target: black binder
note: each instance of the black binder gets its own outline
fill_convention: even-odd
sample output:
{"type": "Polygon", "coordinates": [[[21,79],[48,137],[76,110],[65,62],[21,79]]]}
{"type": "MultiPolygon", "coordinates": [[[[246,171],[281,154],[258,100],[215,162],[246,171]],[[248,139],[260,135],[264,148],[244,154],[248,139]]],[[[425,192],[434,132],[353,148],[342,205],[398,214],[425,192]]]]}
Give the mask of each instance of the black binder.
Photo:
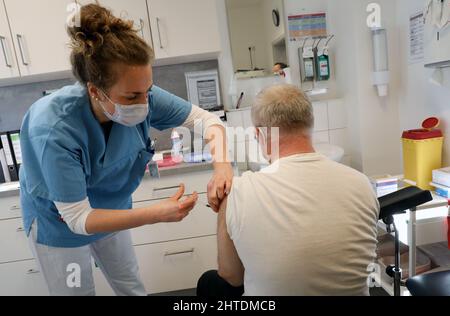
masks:
{"type": "Polygon", "coordinates": [[[8,137],[8,140],[12,153],[13,162],[17,171],[17,175],[19,175],[20,168],[22,163],[22,159],[20,143],[20,131],[12,131],[7,133],[8,137]]]}
{"type": "Polygon", "coordinates": [[[4,133],[0,135],[1,141],[4,151],[11,181],[17,181],[19,180],[18,175],[17,162],[14,155],[14,151],[10,141],[10,137],[9,137],[8,133],[4,133]]]}

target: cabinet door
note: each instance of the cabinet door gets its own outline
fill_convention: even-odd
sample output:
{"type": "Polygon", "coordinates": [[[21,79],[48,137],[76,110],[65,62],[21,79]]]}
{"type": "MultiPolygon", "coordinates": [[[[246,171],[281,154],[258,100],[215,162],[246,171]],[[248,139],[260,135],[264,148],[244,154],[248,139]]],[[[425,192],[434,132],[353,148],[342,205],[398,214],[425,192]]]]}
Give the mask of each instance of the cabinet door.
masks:
{"type": "Polygon", "coordinates": [[[70,50],[68,45],[69,39],[66,29],[66,22],[71,12],[68,10],[71,0],[41,0],[37,1],[23,0],[4,0],[7,13],[9,18],[13,39],[17,48],[17,57],[22,77],[23,76],[70,70],[70,63],[69,56],[70,50]]]}
{"type": "Polygon", "coordinates": [[[0,198],[0,222],[1,220],[12,219],[16,219],[21,218],[21,212],[20,197],[18,196],[12,196],[10,197],[6,197],[0,198]]]}
{"type": "MultiPolygon", "coordinates": [[[[208,204],[206,194],[201,194],[196,206],[184,220],[178,223],[160,223],[141,227],[131,230],[131,233],[134,245],[139,245],[178,240],[199,237],[216,235],[217,231],[217,215],[210,208],[206,206],[208,204]]],[[[145,207],[160,202],[158,201],[154,201],[150,202],[144,202],[134,203],[133,208],[145,207]]]]}
{"type": "Polygon", "coordinates": [[[35,261],[33,260],[26,260],[28,261],[23,261],[4,264],[0,264],[0,296],[48,296],[49,292],[43,277],[35,261]]]}
{"type": "Polygon", "coordinates": [[[195,288],[199,279],[204,272],[217,268],[217,239],[215,236],[190,239],[135,247],[136,254],[142,279],[146,289],[149,294],[168,292],[195,288]]]}
{"type": "Polygon", "coordinates": [[[2,3],[0,1],[0,79],[7,78],[16,77],[20,76],[19,69],[17,63],[15,52],[7,17],[6,12],[2,3]]]}
{"type": "Polygon", "coordinates": [[[29,246],[25,231],[23,227],[23,223],[22,219],[14,219],[10,220],[4,220],[0,221],[0,263],[5,263],[24,260],[28,260],[33,259],[33,256],[29,246]]]}
{"type": "MultiPolygon", "coordinates": [[[[125,20],[131,20],[134,22],[135,28],[139,30],[139,34],[147,43],[153,47],[152,40],[151,32],[146,0],[130,0],[126,1],[120,0],[102,0],[98,2],[103,6],[111,10],[114,15],[121,18],[125,20]]],[[[92,3],[93,2],[90,0],[77,1],[82,4],[92,3]]]]}
{"type": "Polygon", "coordinates": [[[157,59],[194,55],[220,52],[220,40],[218,28],[216,0],[147,0],[148,4],[155,51],[157,59]]]}

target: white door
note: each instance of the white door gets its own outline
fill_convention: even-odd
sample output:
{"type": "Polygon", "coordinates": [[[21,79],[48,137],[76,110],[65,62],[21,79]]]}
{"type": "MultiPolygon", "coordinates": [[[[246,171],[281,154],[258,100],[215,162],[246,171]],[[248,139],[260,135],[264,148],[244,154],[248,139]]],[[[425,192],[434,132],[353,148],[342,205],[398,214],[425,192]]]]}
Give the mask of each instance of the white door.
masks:
{"type": "Polygon", "coordinates": [[[217,9],[216,0],[147,0],[154,43],[154,47],[157,59],[212,53],[220,52],[220,40],[218,28],[217,9]]]}
{"type": "Polygon", "coordinates": [[[0,79],[14,77],[19,77],[20,75],[18,67],[13,43],[6,13],[4,7],[0,1],[0,79]]]}
{"type": "Polygon", "coordinates": [[[17,57],[22,77],[23,76],[70,70],[70,66],[68,40],[69,38],[66,31],[66,21],[69,14],[68,5],[74,1],[68,0],[41,0],[37,1],[29,0],[4,0],[11,27],[13,40],[17,49],[17,57]]]}

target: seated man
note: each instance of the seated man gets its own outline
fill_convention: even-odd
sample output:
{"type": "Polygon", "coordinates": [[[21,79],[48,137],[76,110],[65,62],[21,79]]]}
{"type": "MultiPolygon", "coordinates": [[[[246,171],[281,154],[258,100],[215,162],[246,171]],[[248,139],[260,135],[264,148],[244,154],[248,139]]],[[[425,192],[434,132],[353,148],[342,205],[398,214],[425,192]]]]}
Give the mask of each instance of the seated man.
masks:
{"type": "Polygon", "coordinates": [[[367,280],[369,274],[368,267],[374,261],[377,242],[377,222],[379,214],[379,205],[368,179],[358,171],[332,161],[314,151],[312,137],[314,121],[312,105],[300,90],[291,85],[278,85],[269,88],[259,94],[252,110],[252,115],[255,126],[264,127],[279,127],[279,157],[274,157],[273,151],[266,149],[271,142],[271,134],[259,127],[256,132],[259,144],[272,164],[258,173],[247,172],[240,178],[235,179],[230,193],[220,208],[218,224],[218,259],[219,271],[208,271],[199,281],[197,293],[201,296],[235,296],[243,294],[251,296],[338,295],[369,295],[367,280]]]}

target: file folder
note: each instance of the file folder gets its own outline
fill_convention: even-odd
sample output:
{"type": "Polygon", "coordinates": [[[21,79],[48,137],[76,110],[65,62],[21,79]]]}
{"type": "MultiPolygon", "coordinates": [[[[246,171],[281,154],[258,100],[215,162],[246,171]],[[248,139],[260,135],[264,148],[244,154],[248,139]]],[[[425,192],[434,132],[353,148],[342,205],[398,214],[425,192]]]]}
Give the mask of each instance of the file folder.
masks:
{"type": "Polygon", "coordinates": [[[1,141],[4,151],[5,156],[10,178],[10,181],[18,181],[18,172],[16,167],[17,165],[13,156],[13,150],[11,145],[10,144],[9,137],[7,133],[6,134],[2,134],[0,137],[1,141]]]}

